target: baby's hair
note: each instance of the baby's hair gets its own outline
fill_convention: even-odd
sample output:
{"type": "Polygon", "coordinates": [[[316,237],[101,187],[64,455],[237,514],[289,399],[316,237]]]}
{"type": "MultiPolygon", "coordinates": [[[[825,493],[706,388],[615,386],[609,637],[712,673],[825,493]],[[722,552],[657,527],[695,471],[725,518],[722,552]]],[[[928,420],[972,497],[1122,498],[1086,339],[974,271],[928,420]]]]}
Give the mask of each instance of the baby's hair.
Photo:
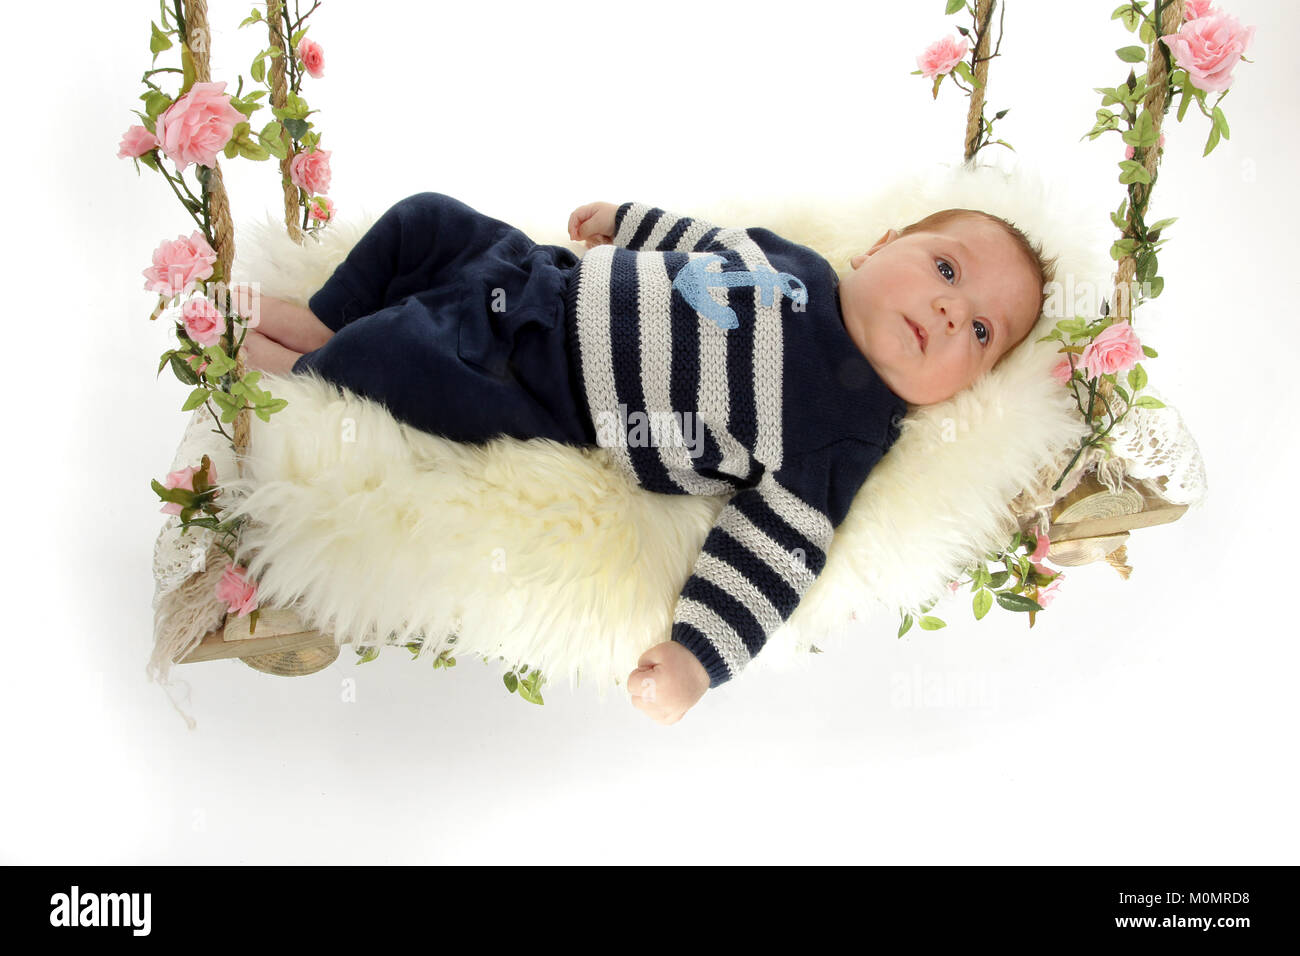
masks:
{"type": "MultiPolygon", "coordinates": [[[[908,225],[899,231],[900,237],[919,231],[934,231],[957,219],[975,217],[980,217],[996,224],[1011,238],[1024,254],[1031,267],[1038,273],[1041,296],[1036,321],[1046,303],[1051,285],[1055,282],[1058,257],[1047,258],[1043,254],[1041,244],[1033,242],[1026,234],[1011,222],[998,216],[980,210],[965,208],[949,208],[934,213],[908,225]]],[[[1004,351],[998,362],[1012,350],[1014,345],[1004,351]]],[[[1032,331],[1034,322],[1029,324],[1032,331]]]]}

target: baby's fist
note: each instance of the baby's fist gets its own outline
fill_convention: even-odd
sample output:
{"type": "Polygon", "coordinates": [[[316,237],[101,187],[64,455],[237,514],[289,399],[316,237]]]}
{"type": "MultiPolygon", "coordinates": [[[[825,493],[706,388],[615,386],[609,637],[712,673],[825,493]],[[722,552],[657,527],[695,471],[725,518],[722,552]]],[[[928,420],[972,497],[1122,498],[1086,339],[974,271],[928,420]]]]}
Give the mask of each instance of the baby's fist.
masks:
{"type": "Polygon", "coordinates": [[[660,724],[669,725],[676,723],[708,691],[710,679],[704,667],[690,651],[680,643],[671,640],[654,646],[645,652],[638,661],[638,667],[628,675],[627,688],[633,705],[660,724]]]}
{"type": "Polygon", "coordinates": [[[589,249],[595,245],[612,243],[615,232],[615,220],[618,206],[605,202],[597,202],[580,206],[571,213],[568,224],[568,232],[571,239],[577,241],[584,241],[589,249]]]}

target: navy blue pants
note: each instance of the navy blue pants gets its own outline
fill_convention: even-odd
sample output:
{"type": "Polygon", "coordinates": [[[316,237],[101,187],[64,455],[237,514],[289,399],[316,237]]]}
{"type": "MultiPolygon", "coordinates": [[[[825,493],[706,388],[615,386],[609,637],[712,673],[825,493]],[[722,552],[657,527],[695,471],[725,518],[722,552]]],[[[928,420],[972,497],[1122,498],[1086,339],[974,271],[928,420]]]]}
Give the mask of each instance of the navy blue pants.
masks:
{"type": "Polygon", "coordinates": [[[395,417],[417,428],[461,442],[481,442],[502,435],[523,439],[546,438],[581,447],[597,442],[566,347],[565,291],[580,259],[564,246],[535,244],[525,233],[441,193],[423,192],[398,201],[370,228],[307,305],[336,334],[322,347],[299,357],[292,371],[311,370],[330,381],[384,404],[395,417]]]}

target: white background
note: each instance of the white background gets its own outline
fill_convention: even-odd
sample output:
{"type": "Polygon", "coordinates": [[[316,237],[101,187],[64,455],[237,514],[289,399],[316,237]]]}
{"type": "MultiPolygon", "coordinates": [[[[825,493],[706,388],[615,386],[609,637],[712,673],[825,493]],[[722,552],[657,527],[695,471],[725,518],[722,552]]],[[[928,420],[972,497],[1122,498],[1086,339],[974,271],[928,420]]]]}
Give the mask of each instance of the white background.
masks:
{"type": "MultiPolygon", "coordinates": [[[[678,725],[660,727],[618,695],[548,686],[544,708],[506,694],[495,667],[465,659],[450,673],[412,664],[399,649],[359,668],[351,651],[312,677],[277,679],[230,661],[180,667],[199,726],[191,732],[143,670],[151,648],[151,548],[162,519],[149,479],[164,477],[185,422],[183,384],[153,371],[169,340],[140,275],[157,243],[193,228],[160,176],[114,156],[135,115],[157,2],[112,2],[14,5],[0,43],[8,106],[5,163],[6,372],[4,788],[0,789],[0,862],[60,864],[155,863],[862,862],[897,863],[1296,863],[1296,630],[1293,619],[1295,424],[1284,406],[1297,357],[1295,5],[1233,0],[1226,7],[1259,30],[1225,106],[1232,138],[1201,159],[1208,126],[1197,112],[1171,125],[1152,217],[1180,216],[1159,259],[1168,290],[1137,328],[1162,357],[1147,364],[1154,386],[1183,413],[1207,461],[1210,497],[1178,522],[1134,535],[1127,583],[1105,564],[1077,568],[1034,628],[998,608],[975,624],[966,594],[936,610],[950,626],[895,639],[895,619],[870,620],[794,674],[749,675],[708,694],[678,725]],[[910,706],[901,692],[915,682],[984,693],[910,706]],[[340,701],[344,679],[357,680],[357,702],[340,701]]],[[[903,166],[959,161],[966,99],[950,87],[934,102],[913,58],[954,24],[940,1],[879,3],[348,3],[326,0],[310,20],[327,67],[303,86],[331,157],[339,215],[381,211],[411,192],[441,190],[509,222],[557,224],[580,202],[640,200],[685,211],[718,199],[867,194],[903,166]]],[[[1127,70],[1111,52],[1133,38],[1107,17],[1117,1],[1009,2],[1002,54],[991,66],[990,110],[1012,107],[999,129],[1022,162],[1072,179],[1102,217],[1119,203],[1117,135],[1080,142],[1100,102],[1092,87],[1119,83],[1127,70]]],[[[260,26],[235,31],[251,4],[212,0],[214,79],[236,80],[266,36],[260,26]]],[[[223,159],[237,222],[281,211],[274,166],[223,159]]]]}

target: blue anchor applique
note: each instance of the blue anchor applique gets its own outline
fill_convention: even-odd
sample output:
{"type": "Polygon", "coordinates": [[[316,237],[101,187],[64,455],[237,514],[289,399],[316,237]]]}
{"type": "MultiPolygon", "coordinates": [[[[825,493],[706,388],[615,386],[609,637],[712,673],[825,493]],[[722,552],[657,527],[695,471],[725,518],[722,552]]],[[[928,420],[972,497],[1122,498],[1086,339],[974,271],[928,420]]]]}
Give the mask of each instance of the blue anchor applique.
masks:
{"type": "Polygon", "coordinates": [[[773,306],[778,290],[798,305],[806,305],[808,297],[807,289],[799,278],[787,273],[777,272],[762,264],[752,271],[712,272],[705,268],[714,262],[725,262],[722,256],[710,254],[705,256],[692,257],[674,278],[673,286],[696,311],[725,330],[737,328],[740,323],[733,309],[717,303],[708,292],[710,288],[753,286],[759,290],[760,301],[763,306],[773,306]]]}

